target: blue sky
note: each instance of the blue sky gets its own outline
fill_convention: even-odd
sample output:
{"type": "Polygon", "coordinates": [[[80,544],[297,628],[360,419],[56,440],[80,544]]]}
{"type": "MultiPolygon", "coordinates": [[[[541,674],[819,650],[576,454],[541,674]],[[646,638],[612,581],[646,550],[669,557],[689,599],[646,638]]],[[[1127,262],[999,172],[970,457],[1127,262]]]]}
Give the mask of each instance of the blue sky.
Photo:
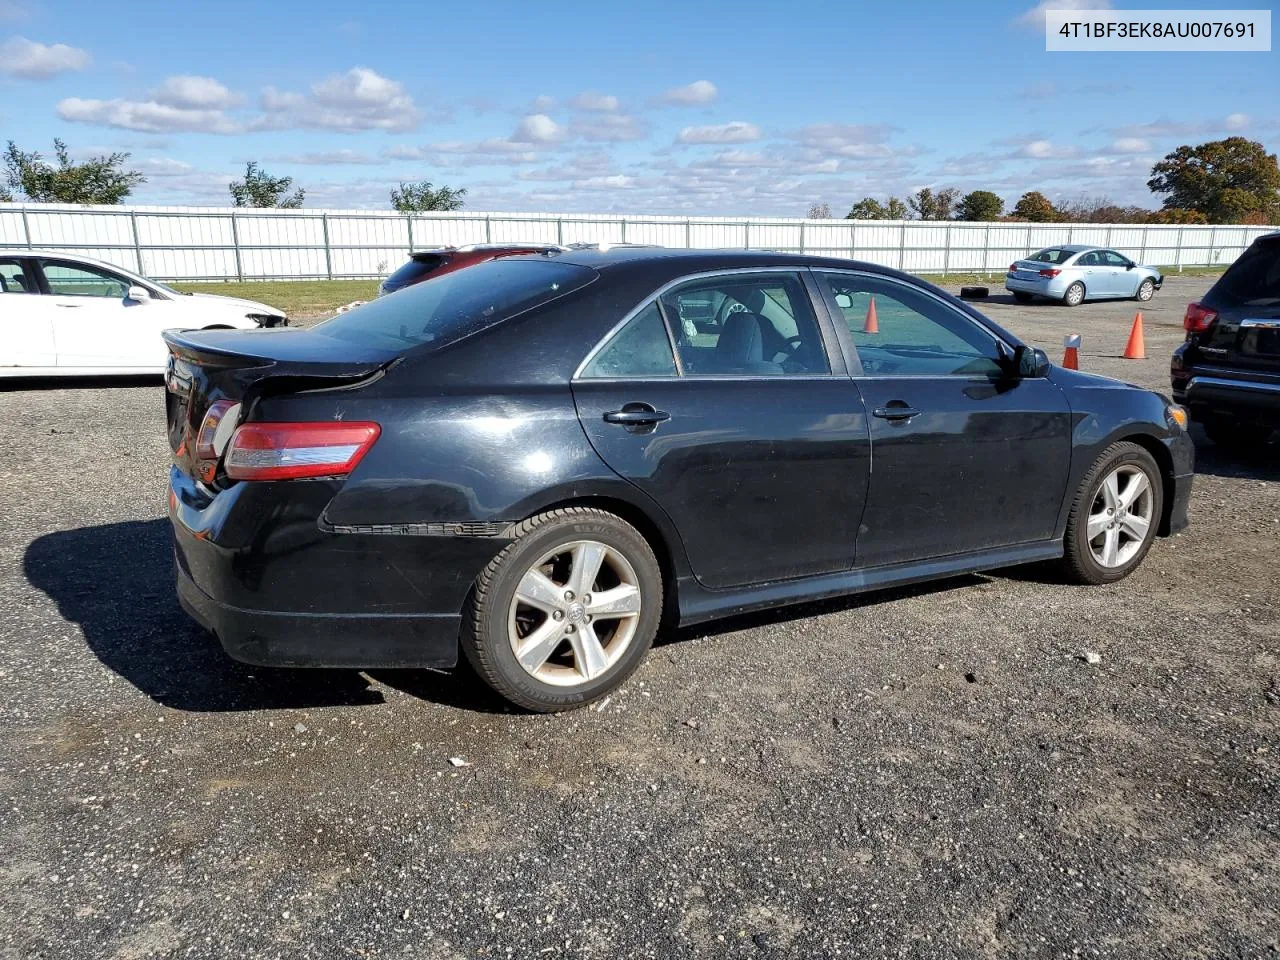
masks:
{"type": "Polygon", "coordinates": [[[205,3],[0,0],[0,137],[46,153],[57,135],[77,154],[126,149],[149,180],[133,197],[142,203],[228,204],[227,182],[251,159],[307,189],[307,207],[387,207],[389,189],[404,178],[468,187],[469,209],[802,216],[811,202],[826,201],[838,217],[862,196],[900,194],[928,185],[994,189],[1011,204],[1025,189],[1041,189],[1055,199],[1087,196],[1157,207],[1145,184],[1152,162],[1177,145],[1239,134],[1280,146],[1277,53],[1048,53],[1032,0],[942,3],[695,2],[598,3],[340,4],[298,0],[205,3]]]}

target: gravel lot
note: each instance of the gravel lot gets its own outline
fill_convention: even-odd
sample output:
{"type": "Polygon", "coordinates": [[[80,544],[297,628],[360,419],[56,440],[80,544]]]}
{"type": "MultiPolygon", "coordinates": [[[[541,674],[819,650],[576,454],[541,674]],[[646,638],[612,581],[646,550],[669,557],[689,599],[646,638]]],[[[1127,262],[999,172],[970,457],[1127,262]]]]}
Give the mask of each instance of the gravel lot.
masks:
{"type": "MultiPolygon", "coordinates": [[[[1280,634],[1279,630],[1280,449],[1250,462],[1230,462],[1203,445],[1189,532],[1157,544],[1139,573],[1112,588],[1072,589],[1025,569],[744,619],[672,637],[603,709],[548,718],[510,714],[472,680],[422,673],[282,672],[234,664],[176,608],[167,545],[162,387],[145,383],[0,387],[0,676],[9,692],[0,709],[0,957],[662,957],[1007,956],[1252,957],[1280,951],[1280,634]]],[[[1135,303],[1019,307],[1003,296],[988,301],[990,315],[1060,358],[1065,332],[1084,334],[1082,367],[1162,389],[1184,306],[1211,281],[1173,278],[1144,310],[1149,361],[1120,361],[1135,303]]]]}

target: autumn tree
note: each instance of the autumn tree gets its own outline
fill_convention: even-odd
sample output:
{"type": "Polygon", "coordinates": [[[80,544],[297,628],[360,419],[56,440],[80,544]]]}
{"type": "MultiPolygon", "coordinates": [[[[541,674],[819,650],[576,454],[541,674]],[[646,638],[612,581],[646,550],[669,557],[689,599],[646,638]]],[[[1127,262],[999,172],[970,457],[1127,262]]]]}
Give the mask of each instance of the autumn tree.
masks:
{"type": "Polygon", "coordinates": [[[806,217],[808,219],[827,219],[831,218],[831,213],[830,204],[823,202],[815,202],[810,204],[806,217]]]}
{"type": "MultiPolygon", "coordinates": [[[[146,181],[140,172],[123,169],[131,154],[124,151],[96,156],[77,162],[71,161],[67,145],[57,137],[53,141],[56,166],[47,162],[39,152],[23,152],[11,139],[4,154],[5,180],[9,188],[34,202],[117,205],[130,194],[133,188],[146,181]]],[[[13,199],[8,190],[4,190],[5,198],[13,199]]]]}
{"type": "Polygon", "coordinates": [[[306,191],[299,189],[292,193],[288,192],[293,182],[291,177],[273,177],[260,169],[255,161],[251,161],[246,164],[246,172],[243,179],[228,184],[234,206],[239,207],[272,208],[301,208],[306,191]]]}
{"type": "Polygon", "coordinates": [[[907,198],[907,202],[913,213],[921,220],[951,220],[960,190],[953,187],[941,189],[936,192],[926,186],[907,198]]]}
{"type": "Polygon", "coordinates": [[[1050,222],[1056,220],[1058,216],[1057,212],[1053,205],[1045,195],[1037,191],[1030,191],[1022,195],[1017,202],[1012,212],[1014,217],[1031,222],[1050,222]]]}
{"type": "Polygon", "coordinates": [[[992,191],[982,190],[977,190],[969,193],[960,199],[956,214],[956,219],[967,221],[994,221],[1002,214],[1004,205],[1003,199],[992,191]]]}
{"type": "Polygon", "coordinates": [[[902,200],[896,197],[890,197],[884,204],[872,197],[866,197],[853,205],[845,219],[864,220],[902,220],[908,218],[908,207],[902,200]]]}
{"type": "Polygon", "coordinates": [[[1280,215],[1280,170],[1275,153],[1268,154],[1261,143],[1237,136],[1193,146],[1182,145],[1153,166],[1147,185],[1153,193],[1164,194],[1163,208],[1196,210],[1204,214],[1211,223],[1238,223],[1252,214],[1261,214],[1265,222],[1274,222],[1280,215]]]}

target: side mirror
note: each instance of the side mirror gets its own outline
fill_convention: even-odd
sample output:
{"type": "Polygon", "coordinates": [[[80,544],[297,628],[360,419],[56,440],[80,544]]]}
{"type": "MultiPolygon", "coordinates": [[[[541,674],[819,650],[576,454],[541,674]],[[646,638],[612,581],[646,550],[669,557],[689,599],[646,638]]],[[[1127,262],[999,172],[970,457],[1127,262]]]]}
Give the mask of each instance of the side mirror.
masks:
{"type": "Polygon", "coordinates": [[[1008,362],[1008,368],[1012,376],[1020,379],[1025,378],[1040,378],[1046,376],[1051,366],[1047,354],[1039,348],[1032,348],[1020,344],[1014,350],[1008,362]]]}
{"type": "Polygon", "coordinates": [[[143,302],[151,300],[150,292],[144,287],[137,285],[133,285],[128,288],[126,299],[137,302],[143,302]]]}
{"type": "Polygon", "coordinates": [[[1128,270],[1133,270],[1136,265],[1133,261],[1127,261],[1125,269],[1128,270]]]}

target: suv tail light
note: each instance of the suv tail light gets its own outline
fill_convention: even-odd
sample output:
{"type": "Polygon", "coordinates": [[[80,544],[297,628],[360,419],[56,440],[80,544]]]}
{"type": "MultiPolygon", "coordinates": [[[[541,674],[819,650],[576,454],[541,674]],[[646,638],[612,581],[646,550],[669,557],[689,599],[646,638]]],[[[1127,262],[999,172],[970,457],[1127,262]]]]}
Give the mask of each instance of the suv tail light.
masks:
{"type": "Polygon", "coordinates": [[[1188,305],[1184,318],[1184,329],[1190,332],[1206,332],[1218,318],[1216,311],[1204,307],[1197,303],[1193,302],[1188,305]]]}
{"type": "Polygon", "coordinates": [[[234,480],[277,480],[348,475],[380,436],[380,427],[376,422],[327,422],[254,422],[241,425],[233,435],[224,461],[225,475],[234,480]]]}
{"type": "Polygon", "coordinates": [[[1047,278],[1053,278],[1057,276],[1061,273],[1061,270],[1056,268],[1047,268],[1039,270],[1039,276],[1047,278]]]}

